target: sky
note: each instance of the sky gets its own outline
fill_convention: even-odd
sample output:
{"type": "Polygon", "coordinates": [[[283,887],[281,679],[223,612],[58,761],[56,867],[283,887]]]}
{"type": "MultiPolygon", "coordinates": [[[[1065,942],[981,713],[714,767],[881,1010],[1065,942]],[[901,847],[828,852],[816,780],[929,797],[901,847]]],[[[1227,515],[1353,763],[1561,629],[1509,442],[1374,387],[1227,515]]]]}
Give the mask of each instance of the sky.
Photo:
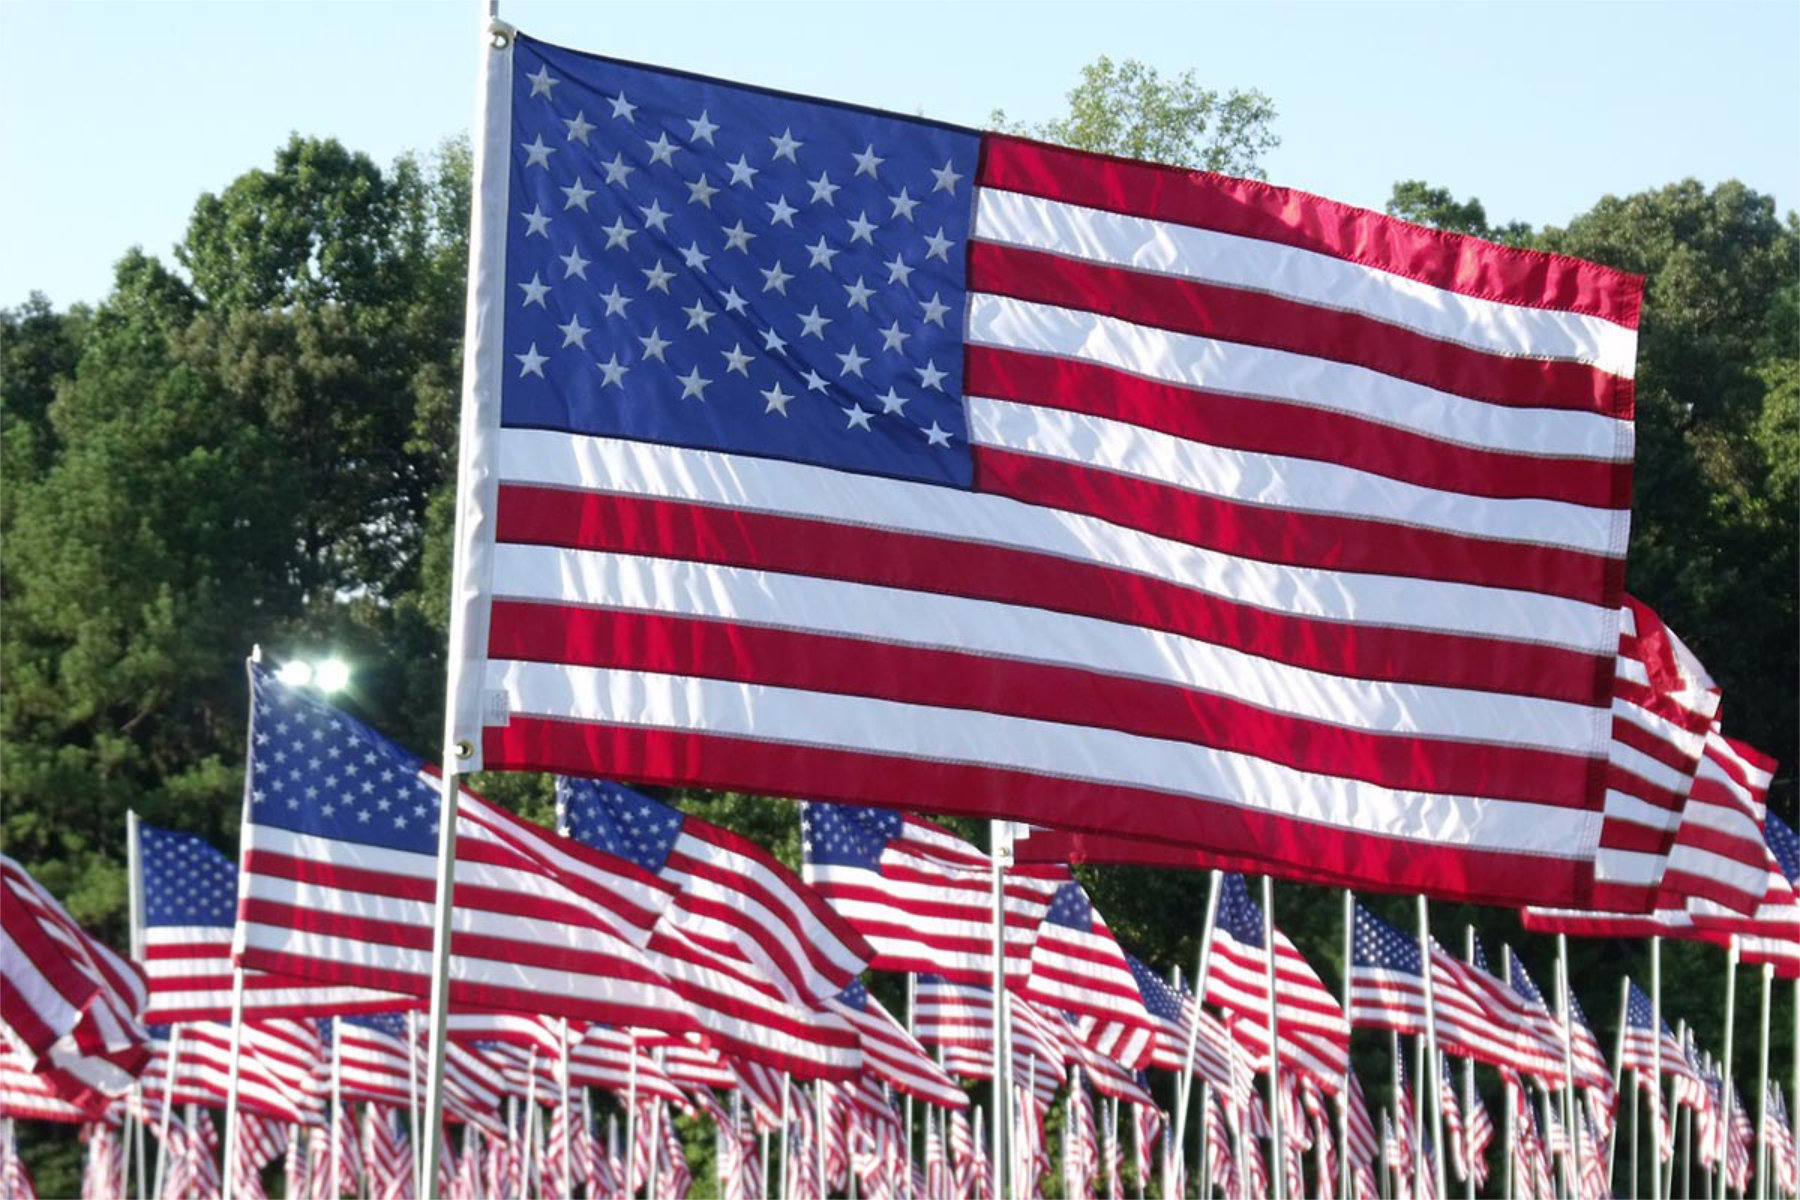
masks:
{"type": "MultiPolygon", "coordinates": [[[[1561,225],[1599,200],[1694,176],[1710,185],[1733,177],[1774,198],[1782,214],[1800,205],[1800,3],[1380,4],[1342,3],[856,3],[501,2],[500,16],[537,37],[582,49],[980,126],[995,107],[1028,122],[1060,115],[1082,65],[1101,54],[1143,60],[1170,75],[1190,69],[1209,88],[1258,88],[1273,99],[1282,145],[1263,160],[1271,182],[1379,208],[1396,180],[1419,177],[1483,201],[1492,220],[1561,225]]],[[[382,162],[466,131],[473,109],[480,0],[190,3],[0,0],[0,308],[42,290],[57,307],[104,298],[116,260],[133,244],[168,258],[196,199],[271,159],[290,132],[334,137],[382,162]]]]}

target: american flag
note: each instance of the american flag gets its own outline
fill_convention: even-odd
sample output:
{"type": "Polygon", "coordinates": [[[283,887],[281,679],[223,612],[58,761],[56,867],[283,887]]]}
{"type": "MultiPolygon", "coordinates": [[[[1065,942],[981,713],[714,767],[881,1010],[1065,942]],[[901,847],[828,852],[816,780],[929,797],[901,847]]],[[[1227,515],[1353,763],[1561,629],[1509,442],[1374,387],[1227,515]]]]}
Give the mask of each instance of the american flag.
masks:
{"type": "MultiPolygon", "coordinates": [[[[1570,1052],[1575,1084],[1589,1089],[1600,1096],[1609,1111],[1613,1106],[1615,1093],[1610,1066],[1601,1050],[1573,989],[1569,988],[1566,994],[1571,1007],[1569,1025],[1570,1052]]],[[[1526,1005],[1526,1018],[1540,1033],[1539,1040],[1551,1042],[1560,1057],[1563,1038],[1563,1024],[1559,1014],[1553,1016],[1519,956],[1511,955],[1510,989],[1502,989],[1510,997],[1523,999],[1526,1005]]],[[[1565,1074],[1560,1067],[1555,1074],[1540,1077],[1554,1080],[1559,1087],[1565,1074]]]]}
{"type": "Polygon", "coordinates": [[[1101,1037],[1107,1043],[1109,1056],[1135,1070],[1151,1058],[1154,1027],[1125,954],[1081,884],[1071,879],[1058,889],[1037,932],[1021,994],[1047,1011],[1070,1012],[1106,1026],[1101,1037]]]}
{"type": "MultiPolygon", "coordinates": [[[[1205,1000],[1241,1017],[1230,1025],[1239,1042],[1252,1056],[1252,1069],[1266,1070],[1270,1051],[1268,1021],[1270,994],[1262,910],[1251,898],[1242,876],[1230,874],[1223,877],[1205,991],[1205,1000]]],[[[1339,1090],[1347,1068],[1350,1024],[1338,1002],[1285,934],[1276,929],[1273,941],[1277,1028],[1282,1065],[1305,1073],[1330,1092],[1339,1090]]]]}
{"type": "Polygon", "coordinates": [[[1001,816],[1294,859],[1447,894],[1564,904],[1587,896],[1599,829],[1630,492],[1632,384],[1640,281],[1612,270],[1446,234],[1266,185],[1096,155],[579,54],[516,35],[492,56],[467,409],[454,661],[455,736],[481,746],[470,768],[551,770],[643,780],[1001,816]]]}
{"type": "Polygon", "coordinates": [[[1723,944],[1736,935],[1743,962],[1772,964],[1780,978],[1800,978],[1800,837],[1777,813],[1766,812],[1763,830],[1765,844],[1764,893],[1755,911],[1746,915],[1720,913],[1717,908],[1699,903],[1692,904],[1696,935],[1723,944]]]}
{"type": "Polygon", "coordinates": [[[919,1040],[898,1023],[859,981],[828,1002],[828,1007],[851,1024],[859,1036],[865,1068],[897,1089],[933,1105],[948,1108],[966,1107],[967,1096],[942,1068],[930,1058],[919,1040]]]}
{"type": "Polygon", "coordinates": [[[963,1194],[960,1187],[953,1191],[951,1162],[947,1155],[942,1126],[946,1115],[940,1116],[927,1109],[925,1113],[924,1148],[926,1196],[932,1198],[963,1194]]]}
{"type": "Polygon", "coordinates": [[[1659,1033],[1653,1033],[1653,1010],[1650,997],[1634,984],[1627,982],[1626,1020],[1622,1043],[1621,1070],[1630,1070],[1637,1074],[1639,1085],[1649,1096],[1659,1144],[1667,1152],[1673,1152],[1672,1127],[1663,1110],[1661,1075],[1677,1076],[1677,1093],[1686,1088],[1690,1095],[1698,1088],[1699,1079],[1666,1021],[1661,1023],[1659,1033]]]}
{"type": "MultiPolygon", "coordinates": [[[[929,972],[959,982],[989,987],[993,981],[991,857],[942,827],[915,815],[884,809],[816,802],[802,805],[803,876],[864,936],[875,953],[870,965],[883,970],[929,972]]],[[[1008,868],[1003,881],[1005,965],[1010,983],[1021,984],[1030,968],[1030,948],[1056,891],[1068,876],[1062,868],[1008,868]]]]}
{"type": "Polygon", "coordinates": [[[1153,1105],[1133,1104],[1132,1109],[1134,1157],[1134,1166],[1137,1179],[1146,1186],[1156,1168],[1158,1145],[1165,1123],[1164,1113],[1153,1105]]]}
{"type": "Polygon", "coordinates": [[[149,1037],[138,1017],[146,1003],[146,984],[142,971],[86,932],[54,898],[11,858],[0,854],[0,931],[7,951],[0,958],[0,1041],[7,1044],[64,1099],[81,1106],[124,1093],[149,1056],[149,1037]]]}
{"type": "Polygon", "coordinates": [[[1235,1048],[1222,1022],[1202,1009],[1196,1014],[1193,993],[1183,986],[1179,994],[1138,958],[1126,956],[1147,1010],[1157,1027],[1150,1066],[1180,1073],[1186,1060],[1189,1033],[1196,1018],[1199,1024],[1191,1067],[1194,1074],[1223,1093],[1231,1094],[1250,1086],[1249,1072],[1234,1069],[1235,1048]]]}
{"type": "Polygon", "coordinates": [[[356,1016],[335,1021],[332,1040],[338,1057],[339,1087],[343,1095],[353,1099],[405,1106],[423,1102],[426,1089],[425,1062],[411,1047],[424,1042],[419,1029],[425,1022],[421,1015],[410,1016],[400,1013],[356,1016]]]}
{"type": "MultiPolygon", "coordinates": [[[[142,1019],[151,1024],[201,1020],[229,1020],[232,1015],[232,943],[238,903],[239,883],[237,865],[201,837],[139,823],[136,851],[141,868],[144,947],[143,966],[148,980],[149,1002],[142,1019]]],[[[336,1013],[385,1011],[414,1005],[412,997],[359,988],[325,986],[252,971],[244,975],[243,1010],[247,1017],[311,1017],[336,1013]]]]}
{"type": "Polygon", "coordinates": [[[1800,1155],[1796,1151],[1796,1139],[1783,1088],[1772,1079],[1768,1084],[1763,1118],[1764,1134],[1776,1185],[1780,1192],[1793,1194],[1800,1190],[1800,1155]]]}
{"type": "Polygon", "coordinates": [[[28,1056],[0,1037],[0,1116],[17,1119],[80,1123],[104,1119],[111,1103],[109,1098],[88,1091],[79,1103],[66,1097],[53,1079],[35,1072],[28,1056]]]}
{"type": "MultiPolygon", "coordinates": [[[[1238,1194],[1235,1152],[1231,1126],[1227,1124],[1226,1109],[1220,1094],[1214,1093],[1209,1099],[1205,1116],[1206,1153],[1208,1157],[1208,1168],[1213,1184],[1229,1196],[1238,1194]]],[[[1173,1156],[1173,1169],[1179,1177],[1185,1170],[1185,1151],[1177,1148],[1173,1156]]],[[[1174,1194],[1185,1195],[1185,1187],[1174,1194]]]]}
{"type": "Polygon", "coordinates": [[[9,1122],[0,1141],[0,1195],[4,1195],[9,1200],[37,1200],[37,1195],[32,1178],[17,1149],[15,1127],[9,1122]]]}
{"type": "Polygon", "coordinates": [[[948,1113],[950,1160],[954,1192],[932,1192],[933,1197],[945,1194],[968,1198],[976,1193],[977,1182],[985,1172],[985,1164],[977,1160],[979,1130],[982,1126],[979,1120],[975,1121],[975,1129],[971,1131],[971,1121],[961,1110],[948,1113]]]}
{"type": "Polygon", "coordinates": [[[732,1054],[808,1077],[846,1078],[861,1066],[855,1033],[821,1003],[853,981],[872,954],[859,935],[766,850],[737,835],[616,784],[562,778],[558,784],[558,824],[579,843],[623,858],[677,889],[675,899],[655,926],[647,949],[711,1041],[732,1054]]]}
{"type": "MultiPolygon", "coordinates": [[[[246,1020],[242,1026],[238,1090],[240,1107],[281,1121],[318,1124],[325,1113],[324,1053],[317,1029],[309,1023],[288,1019],[246,1020]]],[[[230,1081],[231,1027],[224,1022],[192,1022],[169,1027],[153,1027],[152,1056],[142,1078],[145,1099],[155,1108],[167,1099],[174,1103],[221,1107],[228,1101],[230,1081]]]]}
{"type": "MultiPolygon", "coordinates": [[[[258,664],[251,664],[252,711],[248,817],[243,832],[245,892],[240,909],[243,966],[312,980],[426,996],[431,979],[439,785],[425,763],[364,724],[283,684],[258,664]]],[[[464,791],[460,800],[450,995],[457,1008],[515,1010],[687,1030],[695,1028],[680,998],[640,949],[673,891],[632,864],[544,831],[464,791]]]]}
{"type": "Polygon", "coordinates": [[[217,1134],[208,1109],[195,1109],[193,1124],[172,1116],[168,1123],[168,1136],[161,1151],[169,1158],[165,1172],[166,1196],[200,1200],[215,1200],[221,1193],[221,1178],[216,1158],[217,1134]]]}
{"type": "Polygon", "coordinates": [[[415,1168],[408,1137],[401,1123],[399,1109],[370,1103],[364,1110],[365,1147],[364,1159],[368,1166],[370,1200],[408,1200],[415,1194],[414,1181],[415,1168]]]}
{"type": "MultiPolygon", "coordinates": [[[[81,1186],[82,1200],[127,1200],[126,1161],[121,1129],[102,1121],[83,1123],[79,1136],[86,1147],[81,1186]]],[[[10,1200],[36,1200],[29,1174],[17,1158],[16,1143],[10,1135],[0,1140],[0,1195],[10,1200]]]]}
{"type": "Polygon", "coordinates": [[[1071,1071],[1064,1132],[1064,1197],[1086,1197],[1092,1195],[1100,1164],[1100,1152],[1092,1100],[1077,1071],[1071,1071]]]}
{"type": "MultiPolygon", "coordinates": [[[[1549,1079],[1561,1079],[1563,1072],[1560,1031],[1553,1042],[1547,1040],[1547,1027],[1529,1020],[1527,1003],[1496,979],[1443,953],[1432,943],[1432,983],[1438,1044],[1492,1065],[1522,1067],[1549,1079]]],[[[1414,1035],[1425,1034],[1426,1001],[1418,937],[1397,930],[1358,904],[1353,919],[1351,987],[1352,1019],[1356,1024],[1414,1035]]]]}

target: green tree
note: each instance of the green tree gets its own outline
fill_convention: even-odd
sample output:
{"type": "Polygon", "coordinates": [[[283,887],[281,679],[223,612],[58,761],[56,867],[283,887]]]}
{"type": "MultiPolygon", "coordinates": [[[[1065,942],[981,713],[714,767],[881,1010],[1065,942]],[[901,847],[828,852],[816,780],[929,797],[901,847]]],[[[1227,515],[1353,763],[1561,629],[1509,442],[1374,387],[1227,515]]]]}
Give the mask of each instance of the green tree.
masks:
{"type": "Polygon", "coordinates": [[[1507,244],[1521,244],[1531,236],[1531,227],[1523,222],[1510,222],[1502,226],[1490,225],[1483,203],[1474,197],[1459,202],[1447,188],[1431,185],[1421,180],[1407,180],[1395,183],[1385,209],[1388,213],[1406,220],[1448,231],[1464,233],[1507,244]]]}
{"type": "Polygon", "coordinates": [[[1256,89],[1222,91],[1201,86],[1192,69],[1168,80],[1154,67],[1132,58],[1118,63],[1104,55],[1083,67],[1080,81],[1068,94],[1068,115],[1033,124],[1010,121],[1002,110],[994,110],[990,123],[996,129],[1092,151],[1261,179],[1266,177],[1260,160],[1281,141],[1272,128],[1276,113],[1271,99],[1256,89]]]}

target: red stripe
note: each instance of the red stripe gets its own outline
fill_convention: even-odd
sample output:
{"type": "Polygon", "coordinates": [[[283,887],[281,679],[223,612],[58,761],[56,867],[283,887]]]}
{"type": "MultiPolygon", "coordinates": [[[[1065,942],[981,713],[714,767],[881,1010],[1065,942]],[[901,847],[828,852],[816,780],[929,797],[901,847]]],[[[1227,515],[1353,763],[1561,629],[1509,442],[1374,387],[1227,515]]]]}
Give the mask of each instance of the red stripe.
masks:
{"type": "Polygon", "coordinates": [[[965,356],[965,391],[969,394],[1117,420],[1208,445],[1335,464],[1450,493],[1497,498],[1535,498],[1598,507],[1629,507],[1630,464],[1512,454],[1466,447],[1379,422],[1307,405],[1208,391],[1152,379],[1082,360],[972,345],[965,356]]]}
{"type": "MultiPolygon", "coordinates": [[[[1052,778],[1027,772],[829,749],[776,745],[689,731],[664,731],[564,722],[515,714],[506,726],[485,728],[483,742],[488,768],[573,773],[600,761],[620,780],[887,805],[929,794],[937,810],[958,815],[1032,820],[1068,829],[1188,842],[1280,863],[1302,861],[1345,878],[1385,880],[1391,890],[1514,906],[1527,903],[1579,908],[1591,887],[1591,864],[1525,854],[1473,850],[1333,829],[1230,804],[1188,799],[1140,789],[1052,778]]],[[[1167,865],[1179,865],[1197,851],[1166,846],[1167,865]]]]}
{"type": "Polygon", "coordinates": [[[1465,235],[1434,230],[1297,191],[1257,182],[1091,153],[991,133],[984,136],[978,184],[1116,212],[1190,225],[1292,246],[1344,259],[1459,293],[1513,304],[1591,314],[1636,329],[1644,280],[1637,276],[1564,256],[1500,246],[1465,235]]]}
{"type": "MultiPolygon", "coordinates": [[[[977,241],[970,246],[968,289],[1120,318],[1140,325],[1351,364],[1450,393],[1506,407],[1587,412],[1630,419],[1631,395],[1616,388],[1617,379],[1585,363],[1488,353],[1351,311],[1335,309],[1263,292],[1090,262],[1042,251],[977,241]]],[[[1605,471],[1596,471],[1600,499],[1576,502],[1607,504],[1612,498],[1605,471]]],[[[970,394],[988,394],[969,386],[970,394]]]]}
{"type": "Polygon", "coordinates": [[[1614,657],[1468,636],[1395,629],[1279,614],[1135,573],[1023,551],[840,523],[606,494],[504,484],[498,497],[497,541],[631,553],[887,586],[1060,611],[1176,633],[1293,665],[1364,679],[1441,685],[1609,706],[1614,657]]]}
{"type": "MultiPolygon", "coordinates": [[[[1594,602],[1622,575],[1622,560],[1556,546],[1504,542],[1372,519],[1245,504],[1091,466],[977,446],[977,484],[983,492],[1011,497],[1036,506],[1086,514],[1133,529],[1237,557],[1289,565],[1507,588],[1594,602]]],[[[1610,666],[1606,696],[1610,699],[1610,666]]]]}
{"type": "Polygon", "coordinates": [[[1300,770],[1443,794],[1474,794],[1585,806],[1592,761],[1574,756],[1476,743],[1368,733],[1293,717],[1244,703],[1233,697],[1090,671],[818,634],[759,628],[710,620],[496,600],[491,611],[489,654],[497,658],[652,671],[994,713],[1058,723],[1103,728],[1261,757],[1300,770]]]}

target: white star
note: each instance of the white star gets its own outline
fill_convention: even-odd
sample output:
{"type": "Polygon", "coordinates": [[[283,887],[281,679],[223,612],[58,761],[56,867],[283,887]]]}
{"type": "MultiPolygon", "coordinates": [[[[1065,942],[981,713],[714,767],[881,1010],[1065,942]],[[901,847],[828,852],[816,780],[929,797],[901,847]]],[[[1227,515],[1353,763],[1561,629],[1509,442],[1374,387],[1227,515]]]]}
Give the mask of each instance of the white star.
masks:
{"type": "Polygon", "coordinates": [[[810,313],[799,315],[803,326],[802,336],[813,336],[818,337],[822,340],[824,326],[830,324],[832,319],[820,315],[816,303],[810,313]]]}
{"type": "Polygon", "coordinates": [[[773,159],[786,158],[797,165],[796,151],[805,144],[792,138],[791,133],[791,126],[778,137],[771,136],[769,140],[774,144],[773,159]]]}
{"type": "Polygon", "coordinates": [[[841,251],[829,247],[825,237],[822,233],[817,243],[806,247],[812,257],[808,265],[812,267],[824,267],[828,272],[831,268],[833,260],[841,251]]]}
{"type": "Polygon", "coordinates": [[[513,356],[523,365],[519,377],[534,374],[543,379],[542,363],[548,361],[547,356],[539,355],[534,341],[526,353],[513,356]]]}
{"type": "Polygon", "coordinates": [[[727,289],[721,298],[727,312],[740,313],[747,310],[747,303],[732,287],[727,289]]]}
{"type": "Polygon", "coordinates": [[[870,428],[869,421],[874,414],[865,410],[859,405],[854,404],[843,410],[848,418],[847,429],[861,428],[867,432],[870,428]]]}
{"type": "Polygon", "coordinates": [[[527,236],[539,235],[548,238],[547,229],[551,219],[541,212],[541,205],[534,205],[532,212],[520,214],[528,224],[527,236]]]}
{"type": "Polygon", "coordinates": [[[866,209],[855,219],[849,221],[852,242],[860,240],[873,246],[872,234],[875,227],[874,223],[867,221],[866,209]]]}
{"type": "Polygon", "coordinates": [[[946,377],[947,373],[936,368],[933,360],[928,360],[925,366],[919,369],[922,387],[931,388],[942,392],[941,381],[946,377]]]}
{"type": "Polygon", "coordinates": [[[770,353],[785,352],[787,344],[772,328],[764,331],[763,337],[765,351],[770,353]]]}
{"type": "Polygon", "coordinates": [[[551,77],[546,66],[540,65],[538,72],[525,76],[531,82],[532,87],[529,98],[542,95],[548,98],[553,88],[561,82],[551,77]]]}
{"type": "Polygon", "coordinates": [[[701,251],[696,240],[681,252],[687,267],[694,270],[702,269],[710,256],[701,251]]]}
{"type": "Polygon", "coordinates": [[[757,236],[746,229],[741,218],[733,227],[722,230],[726,239],[726,249],[733,249],[747,253],[748,243],[757,236]]]}
{"type": "Polygon", "coordinates": [[[901,254],[897,253],[895,258],[885,264],[889,270],[888,283],[892,284],[896,282],[904,286],[909,283],[910,275],[915,269],[905,263],[901,254]]]}
{"type": "Polygon", "coordinates": [[[872,289],[864,285],[863,279],[860,275],[854,283],[846,286],[848,297],[846,303],[848,307],[860,307],[866,312],[868,308],[868,298],[874,294],[872,289]]]}
{"type": "Polygon", "coordinates": [[[631,298],[627,297],[621,292],[616,281],[609,292],[601,295],[600,298],[606,306],[605,316],[626,316],[626,307],[631,303],[631,298]]]}
{"type": "Polygon", "coordinates": [[[544,298],[549,290],[548,285],[541,284],[541,275],[536,272],[530,282],[517,284],[526,294],[521,306],[528,306],[535,304],[541,307],[547,307],[544,298]]]}
{"type": "Polygon", "coordinates": [[[712,187],[703,172],[697,180],[686,184],[690,192],[690,204],[698,203],[710,209],[712,196],[717,194],[720,189],[712,187]]]}
{"type": "Polygon", "coordinates": [[[954,195],[956,183],[963,177],[953,170],[953,160],[948,158],[943,168],[930,170],[936,180],[933,191],[944,190],[954,195]]]}
{"type": "Polygon", "coordinates": [[[653,198],[652,205],[647,207],[640,206],[640,212],[643,216],[646,228],[655,228],[659,232],[666,233],[666,221],[670,214],[660,209],[659,201],[653,198]]]}
{"type": "Polygon", "coordinates": [[[759,269],[765,280],[763,291],[775,290],[779,294],[785,295],[785,284],[794,277],[786,272],[778,259],[772,268],[759,269]]]}
{"type": "Polygon", "coordinates": [[[731,185],[742,184],[748,187],[753,185],[754,176],[761,171],[749,164],[745,155],[741,154],[736,162],[727,165],[732,174],[731,185]]]}
{"type": "Polygon", "coordinates": [[[896,319],[891,326],[881,331],[884,343],[883,349],[902,353],[903,342],[912,335],[902,330],[899,321],[896,319]]]}
{"type": "Polygon", "coordinates": [[[879,166],[886,160],[875,153],[871,143],[863,153],[851,155],[858,165],[855,174],[859,176],[865,174],[876,179],[879,166]]]}
{"type": "Polygon", "coordinates": [[[631,122],[637,106],[628,100],[625,94],[621,91],[619,95],[610,100],[612,107],[612,117],[621,118],[631,122]]]}
{"type": "Polygon", "coordinates": [[[930,300],[923,302],[924,311],[923,322],[930,324],[937,324],[940,328],[944,327],[944,316],[949,311],[949,307],[941,302],[940,293],[935,293],[930,300]]]}
{"type": "Polygon", "coordinates": [[[541,135],[537,135],[531,144],[521,143],[521,148],[525,150],[527,156],[526,167],[538,166],[548,169],[548,156],[555,152],[554,148],[548,147],[543,144],[541,135]]]}
{"type": "Polygon", "coordinates": [[[682,398],[694,397],[704,401],[704,390],[713,381],[701,376],[696,365],[687,376],[676,376],[677,380],[683,384],[682,398]]]}
{"type": "Polygon", "coordinates": [[[643,355],[645,359],[654,359],[667,363],[663,352],[672,343],[660,338],[658,329],[653,327],[651,334],[647,337],[638,338],[643,347],[643,355]]]}
{"type": "Polygon", "coordinates": [[[886,393],[877,397],[883,404],[883,411],[890,414],[902,412],[910,398],[900,396],[891,385],[886,393]]]}
{"type": "Polygon", "coordinates": [[[688,119],[692,132],[690,141],[703,141],[710,145],[714,144],[712,135],[719,127],[716,123],[712,123],[709,119],[707,110],[703,110],[698,119],[688,119]]]}
{"type": "Polygon", "coordinates": [[[913,211],[920,202],[910,198],[907,190],[903,187],[902,191],[891,199],[894,217],[912,220],[913,211]]]}
{"type": "Polygon", "coordinates": [[[579,320],[579,315],[571,316],[569,323],[557,327],[564,335],[563,348],[574,345],[585,350],[584,338],[591,330],[582,326],[579,320]]]}
{"type": "Polygon", "coordinates": [[[841,364],[840,375],[854,375],[862,378],[862,368],[869,360],[860,354],[853,343],[847,352],[837,354],[841,364]]]}
{"type": "Polygon", "coordinates": [[[565,266],[565,278],[573,276],[585,279],[585,267],[590,263],[580,255],[578,247],[573,247],[567,255],[558,256],[565,266]]]}
{"type": "Polygon", "coordinates": [[[822,171],[818,180],[808,181],[812,191],[812,202],[817,203],[822,201],[830,205],[837,190],[841,190],[841,186],[830,183],[828,172],[822,171]]]}
{"type": "Polygon", "coordinates": [[[659,162],[672,166],[672,155],[682,148],[668,141],[666,132],[659,134],[658,140],[652,142],[646,139],[646,144],[649,151],[652,164],[659,162]]]}
{"type": "Polygon", "coordinates": [[[778,195],[776,202],[765,204],[771,211],[770,224],[782,224],[793,229],[792,216],[798,211],[787,203],[784,195],[778,195]]]}
{"type": "Polygon", "coordinates": [[[622,153],[615,153],[614,159],[602,164],[606,174],[605,182],[609,185],[614,184],[626,185],[627,177],[637,169],[625,163],[623,159],[622,153]]]}
{"type": "Polygon", "coordinates": [[[768,403],[764,413],[775,412],[784,417],[787,417],[787,405],[795,397],[784,392],[777,381],[772,387],[760,393],[768,403]]]}
{"type": "Polygon", "coordinates": [[[815,391],[826,391],[829,387],[829,382],[809,368],[802,376],[809,389],[815,391]]]}
{"type": "Polygon", "coordinates": [[[602,227],[602,231],[608,235],[605,249],[620,247],[629,250],[629,239],[638,231],[627,226],[621,214],[615,218],[615,222],[609,226],[602,227]]]}
{"type": "Polygon", "coordinates": [[[953,244],[952,240],[944,236],[944,230],[941,225],[936,235],[929,236],[925,239],[928,248],[927,259],[936,258],[948,263],[948,253],[953,244]]]}
{"type": "Polygon", "coordinates": [[[727,362],[727,370],[736,372],[748,378],[747,366],[755,357],[741,351],[741,344],[735,344],[731,350],[721,352],[727,362]]]}
{"type": "Polygon", "coordinates": [[[596,193],[586,188],[582,179],[578,176],[574,185],[560,188],[567,198],[565,205],[565,210],[577,207],[587,212],[587,199],[596,193]]]}
{"type": "Polygon", "coordinates": [[[587,145],[588,134],[597,127],[586,121],[584,112],[579,112],[575,118],[562,120],[567,130],[567,138],[587,145]]]}
{"type": "Polygon", "coordinates": [[[705,307],[703,301],[697,299],[692,306],[681,310],[689,317],[687,329],[691,330],[698,326],[703,333],[710,332],[708,322],[717,314],[705,307]]]}

